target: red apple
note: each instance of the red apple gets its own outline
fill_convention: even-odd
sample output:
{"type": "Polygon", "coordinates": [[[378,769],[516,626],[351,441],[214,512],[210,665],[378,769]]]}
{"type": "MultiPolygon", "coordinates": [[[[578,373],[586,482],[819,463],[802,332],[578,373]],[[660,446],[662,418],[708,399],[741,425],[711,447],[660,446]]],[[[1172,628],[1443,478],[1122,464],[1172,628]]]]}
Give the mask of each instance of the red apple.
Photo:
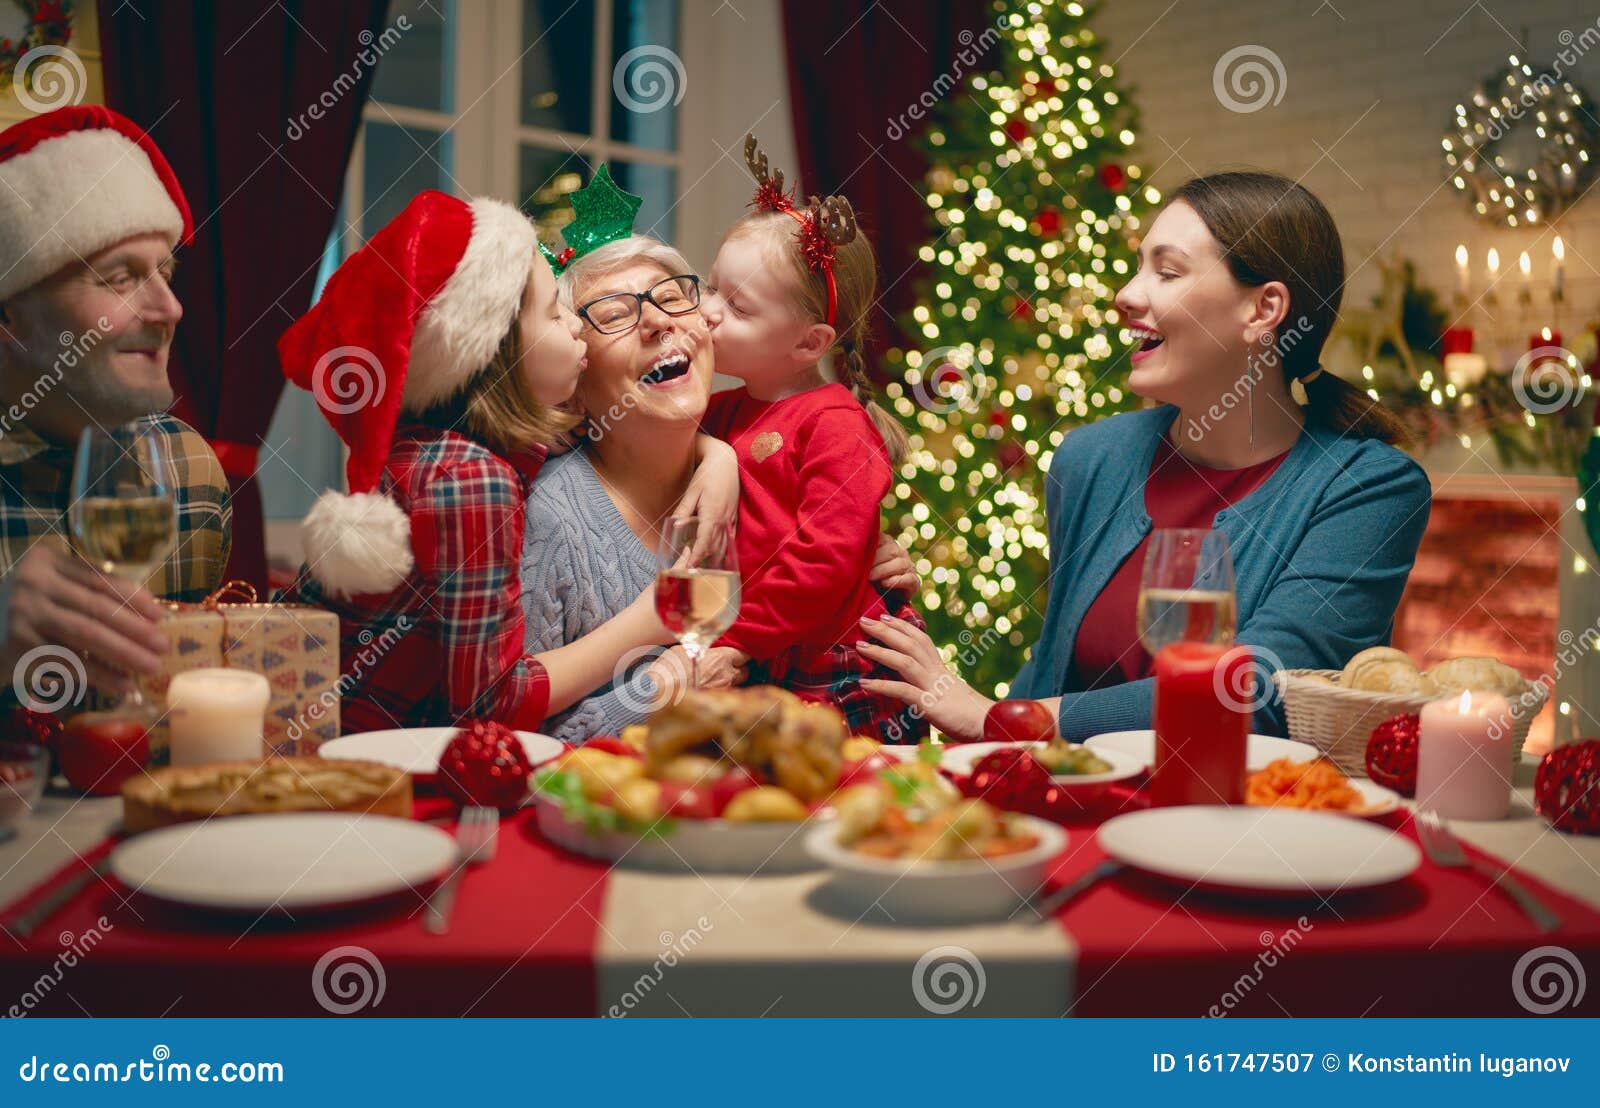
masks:
{"type": "Polygon", "coordinates": [[[1051,712],[1036,700],[1005,700],[997,703],[986,714],[983,733],[986,742],[1047,742],[1056,736],[1056,724],[1051,712]]]}
{"type": "Polygon", "coordinates": [[[59,740],[59,758],[62,771],[72,786],[91,795],[111,796],[119,793],[124,782],[142,771],[149,754],[148,732],[144,723],[137,719],[100,713],[83,713],[69,721],[59,740]]]}
{"type": "Polygon", "coordinates": [[[715,815],[720,816],[734,796],[741,792],[762,784],[762,780],[745,767],[736,766],[712,784],[711,789],[712,804],[715,815]]]}

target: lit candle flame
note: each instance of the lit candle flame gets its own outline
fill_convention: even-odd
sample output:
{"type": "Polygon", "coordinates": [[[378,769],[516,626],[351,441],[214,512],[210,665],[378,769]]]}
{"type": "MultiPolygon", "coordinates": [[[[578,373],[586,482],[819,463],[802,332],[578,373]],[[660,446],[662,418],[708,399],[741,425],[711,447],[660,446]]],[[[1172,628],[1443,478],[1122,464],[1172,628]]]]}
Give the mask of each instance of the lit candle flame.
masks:
{"type": "Polygon", "coordinates": [[[1531,276],[1531,259],[1527,251],[1523,251],[1519,258],[1519,267],[1522,273],[1525,278],[1531,276]]]}
{"type": "MultiPolygon", "coordinates": [[[[1456,262],[1458,266],[1464,268],[1468,266],[1469,258],[1467,248],[1463,243],[1456,247],[1455,256],[1456,262]]],[[[1559,244],[1559,237],[1557,241],[1559,244]]]]}
{"type": "Polygon", "coordinates": [[[1471,705],[1471,694],[1470,690],[1463,690],[1458,703],[1458,711],[1464,715],[1470,711],[1471,705]]]}
{"type": "Polygon", "coordinates": [[[1554,257],[1557,262],[1563,261],[1565,253],[1564,244],[1561,237],[1558,234],[1554,239],[1552,245],[1552,250],[1554,257]]]}
{"type": "Polygon", "coordinates": [[[1498,252],[1496,248],[1490,247],[1487,252],[1487,265],[1491,276],[1498,274],[1500,263],[1498,252]]]}

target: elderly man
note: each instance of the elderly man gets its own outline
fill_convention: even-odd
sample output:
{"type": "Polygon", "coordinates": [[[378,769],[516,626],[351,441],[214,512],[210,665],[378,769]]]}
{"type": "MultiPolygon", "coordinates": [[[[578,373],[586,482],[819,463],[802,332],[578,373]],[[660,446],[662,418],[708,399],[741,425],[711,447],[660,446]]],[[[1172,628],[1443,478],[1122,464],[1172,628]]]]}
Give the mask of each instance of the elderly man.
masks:
{"type": "Polygon", "coordinates": [[[71,552],[66,521],[76,440],[83,429],[145,419],[158,439],[178,505],[178,544],[149,586],[166,599],[198,600],[219,584],[227,560],[231,519],[226,478],[211,448],[196,431],[165,414],[173,401],[166,360],[182,309],[170,286],[174,248],[193,234],[188,205],[169,165],[149,137],[131,121],[103,107],[81,106],[49,112],[0,131],[0,695],[13,693],[19,660],[42,645],[68,649],[80,659],[97,689],[126,690],[132,673],[154,673],[166,641],[158,625],[160,606],[150,591],[108,579],[71,552]]]}

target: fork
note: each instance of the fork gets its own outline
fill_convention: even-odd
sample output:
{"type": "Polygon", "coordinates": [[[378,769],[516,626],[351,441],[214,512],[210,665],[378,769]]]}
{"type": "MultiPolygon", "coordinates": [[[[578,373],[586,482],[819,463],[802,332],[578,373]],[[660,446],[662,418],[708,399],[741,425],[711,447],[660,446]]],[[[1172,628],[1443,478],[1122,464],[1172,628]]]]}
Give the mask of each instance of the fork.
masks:
{"type": "Polygon", "coordinates": [[[1474,863],[1465,853],[1460,844],[1436,811],[1428,809],[1415,812],[1414,821],[1423,850],[1434,863],[1445,867],[1470,869],[1491,879],[1495,885],[1511,897],[1542,934],[1560,928],[1562,919],[1508,872],[1491,865],[1474,863]]]}
{"type": "Polygon", "coordinates": [[[428,934],[441,935],[447,933],[458,882],[467,866],[486,863],[494,857],[500,814],[496,808],[473,805],[463,808],[457,827],[457,852],[456,865],[429,897],[426,905],[424,928],[428,934]]]}

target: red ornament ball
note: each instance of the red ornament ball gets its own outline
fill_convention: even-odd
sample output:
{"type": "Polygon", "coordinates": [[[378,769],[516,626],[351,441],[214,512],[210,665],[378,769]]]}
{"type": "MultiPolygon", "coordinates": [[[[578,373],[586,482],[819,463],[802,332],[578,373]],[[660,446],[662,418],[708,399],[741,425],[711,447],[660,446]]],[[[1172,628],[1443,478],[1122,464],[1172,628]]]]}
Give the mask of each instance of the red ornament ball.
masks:
{"type": "Polygon", "coordinates": [[[1006,125],[1006,131],[1009,137],[1015,142],[1021,142],[1030,135],[1031,130],[1027,122],[1020,118],[1012,118],[1006,125]]]}
{"type": "Polygon", "coordinates": [[[1559,831],[1586,834],[1600,834],[1600,739],[1587,739],[1577,743],[1554,748],[1542,760],[1536,773],[1534,792],[1536,810],[1559,831]]]}
{"type": "Polygon", "coordinates": [[[1420,727],[1420,716],[1414,713],[1398,714],[1386,720],[1371,732],[1365,753],[1365,767],[1370,778],[1378,784],[1391,789],[1407,797],[1415,796],[1417,777],[1418,742],[1420,727]]]}
{"type": "Polygon", "coordinates": [[[1113,192],[1121,192],[1126,183],[1126,178],[1123,170],[1118,164],[1109,162],[1102,165],[1099,170],[1099,180],[1104,187],[1113,192]]]}
{"type": "Polygon", "coordinates": [[[1059,210],[1052,207],[1042,210],[1035,219],[1039,232],[1044,235],[1054,235],[1059,232],[1061,225],[1061,216],[1059,210]]]}
{"type": "Polygon", "coordinates": [[[1051,784],[1049,772],[1026,748],[1013,747],[995,751],[980,759],[967,779],[960,786],[965,796],[982,800],[1002,810],[1027,812],[1039,806],[1051,784]]]}
{"type": "Polygon", "coordinates": [[[1058,86],[1054,80],[1046,78],[1036,82],[1035,87],[1034,96],[1038,98],[1046,98],[1056,93],[1058,86]]]}
{"type": "Polygon", "coordinates": [[[516,808],[526,796],[533,768],[521,743],[510,729],[497,722],[478,720],[461,729],[452,737],[441,756],[438,771],[438,784],[443,793],[461,805],[480,805],[504,810],[516,808]]]}
{"type": "Polygon", "coordinates": [[[1029,319],[1033,317],[1033,306],[1027,298],[1018,296],[1010,312],[1011,318],[1018,320],[1029,319]]]}
{"type": "Polygon", "coordinates": [[[1008,441],[1000,444],[997,453],[998,459],[1003,469],[1009,472],[1016,470],[1026,462],[1027,456],[1025,449],[1014,441],[1008,441]]]}

